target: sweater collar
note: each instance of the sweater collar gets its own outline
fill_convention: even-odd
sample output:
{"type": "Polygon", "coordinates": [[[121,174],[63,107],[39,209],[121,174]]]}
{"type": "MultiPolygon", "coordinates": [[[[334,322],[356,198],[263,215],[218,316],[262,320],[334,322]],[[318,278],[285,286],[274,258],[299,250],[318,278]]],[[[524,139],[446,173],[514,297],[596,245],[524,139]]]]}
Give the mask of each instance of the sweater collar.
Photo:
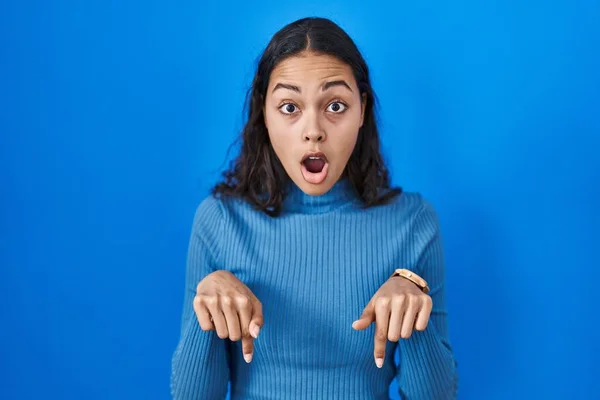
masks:
{"type": "Polygon", "coordinates": [[[288,184],[287,189],[287,193],[283,201],[283,210],[287,212],[291,212],[307,214],[318,214],[328,212],[359,199],[358,194],[347,177],[341,177],[332,187],[329,191],[321,195],[314,196],[304,193],[291,179],[288,184]]]}

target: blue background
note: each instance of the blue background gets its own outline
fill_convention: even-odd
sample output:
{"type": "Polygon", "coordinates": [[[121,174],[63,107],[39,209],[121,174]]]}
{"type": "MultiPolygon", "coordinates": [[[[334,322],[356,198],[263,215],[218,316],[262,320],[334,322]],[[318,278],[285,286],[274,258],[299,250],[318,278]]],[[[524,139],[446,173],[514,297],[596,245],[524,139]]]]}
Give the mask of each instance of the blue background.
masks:
{"type": "Polygon", "coordinates": [[[211,7],[200,2],[129,1],[3,1],[0,6],[0,322],[0,399],[168,399],[170,359],[178,338],[187,242],[194,210],[224,167],[227,149],[242,125],[243,95],[252,78],[254,62],[274,32],[295,19],[309,15],[330,16],[352,35],[368,61],[381,104],[382,139],[395,184],[424,193],[440,213],[447,257],[447,283],[451,340],[459,363],[461,399],[591,398],[599,393],[598,285],[600,204],[600,3],[588,1],[347,2],[268,2],[227,1],[211,7]]]}

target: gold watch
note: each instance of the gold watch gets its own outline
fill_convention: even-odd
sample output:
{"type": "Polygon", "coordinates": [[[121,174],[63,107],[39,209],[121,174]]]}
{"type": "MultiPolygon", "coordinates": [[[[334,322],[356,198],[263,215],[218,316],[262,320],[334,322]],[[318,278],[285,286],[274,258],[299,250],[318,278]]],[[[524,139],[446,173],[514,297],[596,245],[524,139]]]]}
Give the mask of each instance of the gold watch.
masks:
{"type": "Polygon", "coordinates": [[[415,284],[426,294],[428,294],[430,290],[427,283],[423,278],[411,271],[407,269],[396,269],[390,278],[397,276],[400,276],[409,280],[415,284]]]}

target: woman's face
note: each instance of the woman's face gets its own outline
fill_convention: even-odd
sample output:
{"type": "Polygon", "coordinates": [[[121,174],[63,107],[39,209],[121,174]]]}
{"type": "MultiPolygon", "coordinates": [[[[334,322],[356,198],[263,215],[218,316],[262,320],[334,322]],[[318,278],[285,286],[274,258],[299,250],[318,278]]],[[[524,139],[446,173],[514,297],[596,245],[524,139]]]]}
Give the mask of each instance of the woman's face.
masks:
{"type": "Polygon", "coordinates": [[[309,195],[320,195],[326,193],[339,179],[343,172],[356,143],[359,129],[362,126],[366,102],[360,94],[350,66],[331,56],[304,52],[299,55],[288,58],[277,65],[271,74],[264,107],[265,122],[272,145],[286,172],[299,188],[309,195]]]}

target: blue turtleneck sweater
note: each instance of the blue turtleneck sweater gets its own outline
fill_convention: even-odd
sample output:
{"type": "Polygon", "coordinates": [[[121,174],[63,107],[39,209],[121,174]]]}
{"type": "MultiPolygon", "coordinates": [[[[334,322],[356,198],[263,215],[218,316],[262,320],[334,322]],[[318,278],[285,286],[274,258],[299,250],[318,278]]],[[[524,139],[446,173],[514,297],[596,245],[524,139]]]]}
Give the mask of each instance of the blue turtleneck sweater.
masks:
{"type": "Polygon", "coordinates": [[[172,360],[171,391],[175,400],[224,399],[229,389],[231,399],[258,400],[311,399],[388,399],[391,382],[396,379],[400,396],[405,399],[455,399],[458,383],[457,366],[449,340],[444,288],[444,256],[437,215],[431,205],[418,193],[405,192],[386,205],[363,209],[348,180],[344,179],[336,183],[330,191],[320,196],[309,196],[292,183],[290,193],[285,199],[281,216],[274,218],[255,210],[241,199],[207,197],[199,206],[195,215],[188,254],[181,335],[172,360]],[[384,366],[379,370],[374,361],[375,322],[361,332],[351,327],[371,298],[396,268],[409,268],[428,281],[433,308],[426,331],[413,331],[411,338],[387,343],[384,366]],[[241,343],[219,338],[215,331],[202,332],[193,309],[193,300],[198,282],[215,270],[228,270],[249,287],[263,305],[264,325],[254,343],[254,355],[251,364],[244,362],[241,343]]]}

